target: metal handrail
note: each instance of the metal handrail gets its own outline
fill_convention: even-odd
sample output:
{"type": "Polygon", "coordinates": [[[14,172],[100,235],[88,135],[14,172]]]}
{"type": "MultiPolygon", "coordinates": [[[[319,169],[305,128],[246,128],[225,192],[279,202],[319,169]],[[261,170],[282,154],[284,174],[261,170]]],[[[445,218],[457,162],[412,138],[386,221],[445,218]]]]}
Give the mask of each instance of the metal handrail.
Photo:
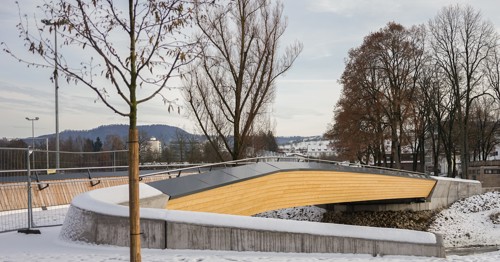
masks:
{"type": "MultiPolygon", "coordinates": [[[[358,164],[312,158],[292,156],[269,156],[265,157],[258,157],[214,163],[198,164],[169,164],[165,165],[161,164],[153,165],[150,164],[146,165],[140,165],[139,168],[167,168],[172,166],[187,165],[186,167],[163,170],[142,175],[140,175],[141,178],[165,174],[178,173],[176,176],[180,176],[184,171],[196,170],[196,172],[201,173],[200,170],[204,168],[210,168],[210,170],[214,167],[233,165],[242,165],[252,163],[256,163],[264,161],[280,161],[311,162],[322,163],[341,166],[362,167],[360,168],[372,169],[395,172],[403,172],[407,174],[411,174],[429,177],[429,175],[424,173],[377,166],[358,164]]],[[[83,170],[83,171],[103,169],[128,169],[128,165],[122,165],[120,166],[83,167],[71,168],[61,168],[57,169],[58,172],[83,170]]],[[[19,169],[15,170],[0,170],[0,174],[3,173],[24,172],[28,169],[19,169]]],[[[32,172],[42,172],[48,170],[44,168],[39,169],[31,169],[32,172]]],[[[27,149],[18,149],[22,151],[27,149]]]]}
{"type": "Polygon", "coordinates": [[[257,163],[261,160],[265,160],[276,159],[276,161],[285,160],[295,160],[298,162],[314,162],[323,163],[342,166],[361,167],[361,168],[374,169],[395,172],[403,172],[408,174],[412,174],[429,177],[427,174],[419,172],[403,170],[391,168],[358,164],[347,163],[337,161],[325,160],[313,158],[296,157],[278,156],[272,156],[268,157],[257,157],[238,160],[227,161],[223,162],[215,163],[211,163],[189,167],[156,172],[142,175],[140,176],[141,178],[146,177],[158,175],[174,173],[176,172],[178,173],[177,177],[179,177],[182,172],[189,170],[213,167],[232,164],[253,163],[257,163]]]}
{"type": "MultiPolygon", "coordinates": [[[[89,154],[104,153],[123,152],[128,152],[128,150],[111,150],[103,151],[91,152],[81,151],[77,152],[71,151],[57,151],[53,150],[37,149],[32,149],[30,145],[30,150],[40,152],[46,152],[55,153],[59,152],[60,153],[79,154],[89,154]]],[[[28,149],[26,148],[4,147],[0,147],[0,150],[10,150],[21,151],[25,151],[28,149]]]]}

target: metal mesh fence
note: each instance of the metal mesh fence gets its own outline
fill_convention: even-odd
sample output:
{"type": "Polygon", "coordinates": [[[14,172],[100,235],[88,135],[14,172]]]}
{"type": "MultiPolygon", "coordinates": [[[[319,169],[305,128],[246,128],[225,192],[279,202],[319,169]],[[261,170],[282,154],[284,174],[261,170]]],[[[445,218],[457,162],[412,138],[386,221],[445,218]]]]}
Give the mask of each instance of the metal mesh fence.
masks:
{"type": "Polygon", "coordinates": [[[63,180],[43,182],[34,182],[30,183],[26,182],[10,183],[6,183],[0,184],[0,232],[8,231],[26,228],[60,225],[64,222],[64,218],[70,203],[73,197],[79,194],[93,189],[123,184],[127,182],[127,177],[121,177],[119,178],[105,178],[97,180],[87,180],[83,179],[73,180],[63,180]]]}
{"type": "Polygon", "coordinates": [[[26,228],[58,225],[62,224],[69,204],[74,196],[95,188],[117,185],[127,183],[127,178],[119,174],[114,177],[95,179],[91,177],[91,173],[104,172],[111,174],[115,171],[126,170],[127,160],[128,155],[126,150],[97,152],[57,152],[45,150],[34,150],[27,148],[0,148],[0,232],[8,231],[26,228]],[[56,169],[56,159],[58,153],[61,165],[56,169]],[[82,178],[81,174],[88,175],[88,178],[82,178]]]}
{"type": "Polygon", "coordinates": [[[39,208],[34,208],[33,207],[31,217],[28,212],[28,208],[16,210],[2,211],[0,213],[0,232],[11,231],[26,228],[40,227],[61,225],[64,221],[65,216],[69,205],[62,205],[58,206],[39,208]],[[31,223],[27,222],[31,219],[31,223]]]}
{"type": "Polygon", "coordinates": [[[27,170],[28,149],[10,148],[0,148],[0,177],[5,176],[14,176],[19,175],[19,170],[27,170]]]}
{"type": "MultiPolygon", "coordinates": [[[[76,195],[95,189],[120,185],[128,183],[127,166],[127,151],[84,153],[60,152],[61,167],[56,169],[54,158],[56,152],[26,149],[0,148],[0,232],[9,231],[27,228],[59,225],[63,223],[69,204],[76,195]]],[[[254,162],[273,160],[272,158],[258,158],[201,165],[179,163],[175,164],[160,163],[141,166],[141,178],[144,183],[175,177],[208,171],[218,168],[241,165],[254,162]]],[[[310,161],[305,159],[273,157],[274,161],[310,161]]]]}
{"type": "Polygon", "coordinates": [[[0,193],[1,197],[0,202],[0,232],[15,230],[25,228],[59,225],[63,223],[68,206],[69,205],[48,206],[39,203],[45,202],[41,198],[52,197],[48,194],[42,195],[36,192],[37,188],[35,183],[35,187],[31,188],[31,192],[28,192],[29,188],[29,183],[22,182],[20,183],[8,183],[0,184],[0,193]]]}
{"type": "Polygon", "coordinates": [[[7,176],[6,171],[13,170],[26,170],[28,167],[27,159],[29,159],[30,168],[33,170],[43,170],[61,168],[105,167],[118,166],[126,166],[128,163],[128,150],[91,152],[60,152],[37,149],[33,150],[26,148],[0,148],[0,171],[3,171],[3,176],[7,176]],[[59,167],[56,166],[57,155],[59,155],[59,167]]]}
{"type": "Polygon", "coordinates": [[[0,232],[19,229],[20,228],[28,228],[28,214],[27,183],[19,183],[17,184],[0,184],[0,232]]]}

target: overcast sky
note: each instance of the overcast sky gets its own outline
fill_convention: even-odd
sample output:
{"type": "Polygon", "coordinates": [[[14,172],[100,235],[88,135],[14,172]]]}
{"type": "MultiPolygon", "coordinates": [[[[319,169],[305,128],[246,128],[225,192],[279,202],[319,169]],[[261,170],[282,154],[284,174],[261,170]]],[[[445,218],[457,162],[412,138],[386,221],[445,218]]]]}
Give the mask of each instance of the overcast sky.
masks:
{"type": "MultiPolygon", "coordinates": [[[[291,70],[277,81],[277,91],[272,113],[272,119],[275,124],[276,135],[281,136],[301,135],[306,136],[323,134],[331,122],[334,107],[342,88],[337,82],[344,68],[344,60],[349,49],[360,45],[364,36],[385,26],[388,22],[393,21],[408,26],[427,23],[443,7],[455,3],[468,4],[481,11],[484,18],[490,20],[500,31],[500,1],[496,0],[326,0],[284,0],[285,12],[288,19],[288,26],[282,45],[297,40],[304,44],[304,49],[291,70]]],[[[0,137],[17,138],[31,137],[31,123],[24,118],[40,117],[35,123],[35,136],[55,133],[54,85],[49,79],[52,70],[28,68],[1,51],[0,56],[0,137]]],[[[127,119],[114,113],[100,102],[95,102],[97,96],[88,88],[73,86],[61,81],[59,92],[60,131],[91,129],[100,125],[115,124],[128,124],[127,119]]],[[[195,123],[181,114],[167,112],[167,108],[159,97],[139,107],[139,124],[166,124],[181,127],[190,132],[196,132],[195,123]]],[[[22,50],[22,43],[15,26],[19,20],[15,0],[3,0],[0,9],[0,42],[6,42],[11,49],[18,50],[21,56],[29,57],[28,53],[22,50]]],[[[35,0],[18,0],[22,7],[33,8],[35,0]]],[[[175,95],[167,91],[165,95],[175,95]]]]}

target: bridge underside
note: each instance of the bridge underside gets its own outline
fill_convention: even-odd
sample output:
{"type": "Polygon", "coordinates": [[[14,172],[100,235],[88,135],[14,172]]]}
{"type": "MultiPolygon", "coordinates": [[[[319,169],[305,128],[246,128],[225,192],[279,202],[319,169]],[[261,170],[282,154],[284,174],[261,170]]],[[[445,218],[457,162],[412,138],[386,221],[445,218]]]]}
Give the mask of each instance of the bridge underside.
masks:
{"type": "Polygon", "coordinates": [[[154,182],[149,184],[171,197],[165,208],[175,210],[196,211],[240,215],[252,215],[266,211],[298,206],[353,202],[381,200],[428,198],[437,181],[420,175],[366,168],[339,166],[314,163],[258,163],[250,165],[225,169],[201,174],[154,182]]]}

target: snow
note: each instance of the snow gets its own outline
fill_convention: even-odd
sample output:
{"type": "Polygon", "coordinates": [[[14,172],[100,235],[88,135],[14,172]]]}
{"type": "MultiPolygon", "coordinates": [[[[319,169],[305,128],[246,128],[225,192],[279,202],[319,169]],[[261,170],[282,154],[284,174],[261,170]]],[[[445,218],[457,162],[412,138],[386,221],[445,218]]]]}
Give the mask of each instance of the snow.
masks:
{"type": "MultiPolygon", "coordinates": [[[[73,199],[71,204],[85,210],[92,210],[98,213],[114,216],[128,217],[129,214],[128,207],[117,205],[130,201],[128,196],[129,192],[128,185],[121,185],[108,188],[104,188],[90,191],[76,196],[73,199]]],[[[143,183],[139,183],[140,198],[147,198],[162,195],[162,192],[150,186],[143,183]]],[[[161,212],[163,210],[147,209],[141,209],[141,217],[153,218],[153,219],[162,217],[161,212]]]]}
{"type": "MultiPolygon", "coordinates": [[[[46,209],[36,208],[33,209],[33,222],[34,226],[58,225],[62,224],[65,218],[69,205],[62,205],[60,206],[47,207],[46,209]]],[[[23,210],[7,211],[0,212],[0,220],[2,220],[2,223],[0,223],[0,232],[4,231],[15,230],[27,227],[27,220],[28,214],[26,209],[23,210]]]]}
{"type": "Polygon", "coordinates": [[[477,180],[473,180],[458,178],[454,178],[438,176],[430,176],[433,178],[437,180],[441,180],[454,181],[462,182],[473,183],[480,184],[481,182],[477,180]]]}
{"type": "MultiPolygon", "coordinates": [[[[49,262],[76,261],[82,262],[99,261],[129,261],[129,248],[119,247],[91,245],[87,244],[68,242],[57,239],[61,227],[52,227],[50,228],[41,228],[42,235],[28,235],[11,232],[0,234],[0,262],[15,262],[26,261],[49,262]]],[[[251,262],[255,261],[286,262],[350,261],[354,262],[381,261],[400,262],[404,261],[415,262],[444,262],[448,261],[459,262],[472,262],[476,261],[493,262],[500,261],[500,251],[468,256],[450,256],[446,259],[404,256],[394,256],[374,257],[370,255],[336,254],[307,254],[285,253],[250,252],[215,251],[199,250],[164,250],[142,249],[142,255],[143,261],[157,262],[162,261],[168,262],[189,261],[207,262],[220,261],[244,261],[251,262]]]]}
{"type": "MultiPolygon", "coordinates": [[[[42,235],[27,235],[14,232],[0,233],[0,262],[34,261],[45,262],[78,261],[82,262],[99,261],[129,261],[129,248],[120,247],[92,245],[79,242],[68,242],[58,238],[62,227],[52,227],[50,228],[41,228],[42,235]]],[[[500,251],[463,256],[449,255],[446,259],[404,256],[392,256],[374,257],[370,255],[336,254],[307,254],[285,253],[212,251],[202,250],[164,250],[142,249],[142,255],[143,261],[195,261],[202,262],[225,261],[268,261],[275,262],[280,261],[289,262],[346,261],[352,262],[381,261],[399,262],[403,261],[416,262],[473,262],[480,261],[489,262],[500,261],[500,251]]],[[[437,232],[445,235],[445,244],[447,239],[456,239],[464,246],[471,246],[480,241],[482,245],[499,245],[498,241],[500,240],[498,224],[488,222],[489,215],[499,211],[500,199],[500,192],[492,192],[462,200],[454,204],[448,209],[442,211],[433,228],[437,232]],[[462,232],[478,230],[477,225],[484,225],[482,233],[468,237],[462,232]],[[474,238],[482,239],[477,242],[474,238]],[[448,217],[447,221],[444,217],[448,217]]],[[[282,214],[294,214],[302,212],[311,213],[318,211],[314,211],[287,212],[281,210],[282,214]]],[[[315,224],[302,222],[302,227],[315,224]]]]}
{"type": "Polygon", "coordinates": [[[449,207],[438,214],[436,219],[431,226],[429,231],[443,235],[444,247],[463,247],[496,245],[500,245],[500,224],[497,223],[500,212],[500,192],[489,192],[484,194],[470,197],[456,202],[449,207]]]}

